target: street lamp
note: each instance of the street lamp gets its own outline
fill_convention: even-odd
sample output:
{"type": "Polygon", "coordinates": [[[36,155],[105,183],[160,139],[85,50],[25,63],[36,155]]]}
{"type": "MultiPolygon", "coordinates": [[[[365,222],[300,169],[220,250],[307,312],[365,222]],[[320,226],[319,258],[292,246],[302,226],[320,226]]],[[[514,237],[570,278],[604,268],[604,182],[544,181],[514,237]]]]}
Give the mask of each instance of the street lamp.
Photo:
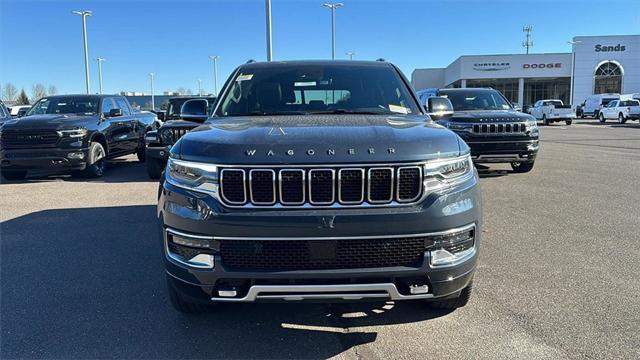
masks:
{"type": "Polygon", "coordinates": [[[574,97],[574,93],[575,71],[575,51],[573,47],[583,42],[579,40],[573,41],[572,39],[571,41],[567,41],[568,44],[572,46],[572,66],[571,75],[570,96],[570,102],[575,105],[574,97]]]}
{"type": "Polygon", "coordinates": [[[345,54],[349,56],[349,60],[353,60],[353,57],[356,53],[352,51],[347,52],[345,54]]]}
{"type": "Polygon", "coordinates": [[[155,106],[154,91],[154,81],[155,73],[151,72],[152,73],[149,73],[150,78],[151,90],[151,109],[154,110],[155,110],[155,106]]]}
{"type": "Polygon", "coordinates": [[[267,0],[265,1],[266,9],[266,35],[267,57],[267,61],[272,61],[272,28],[271,23],[272,25],[271,18],[271,0],[267,0]]]}
{"type": "Polygon", "coordinates": [[[218,92],[218,85],[217,66],[217,62],[220,57],[216,55],[217,56],[209,56],[209,60],[210,58],[213,62],[213,66],[214,84],[214,96],[217,96],[218,92]]]}
{"type": "Polygon", "coordinates": [[[102,62],[106,60],[105,58],[97,57],[96,60],[98,64],[99,76],[99,93],[102,94],[103,94],[103,86],[102,67],[102,62]]]}
{"type": "Polygon", "coordinates": [[[196,80],[198,81],[198,96],[202,96],[202,80],[200,79],[196,80]]]}
{"type": "Polygon", "coordinates": [[[83,37],[84,45],[84,60],[85,66],[86,88],[86,93],[90,95],[90,80],[89,69],[88,46],[87,34],[86,21],[86,16],[92,16],[92,11],[84,10],[82,11],[72,11],[73,14],[82,16],[83,37]]]}
{"type": "Polygon", "coordinates": [[[332,59],[335,60],[335,12],[337,8],[344,6],[344,4],[342,3],[326,3],[321,5],[324,7],[328,7],[331,11],[332,19],[332,59]]]}

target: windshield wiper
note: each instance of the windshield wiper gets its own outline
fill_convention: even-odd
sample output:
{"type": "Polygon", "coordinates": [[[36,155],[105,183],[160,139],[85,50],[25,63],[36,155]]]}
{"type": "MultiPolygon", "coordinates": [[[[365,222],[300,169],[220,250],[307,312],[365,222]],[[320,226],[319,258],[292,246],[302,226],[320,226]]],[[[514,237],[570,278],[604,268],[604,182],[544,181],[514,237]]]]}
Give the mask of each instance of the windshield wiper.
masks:
{"type": "Polygon", "coordinates": [[[313,115],[324,114],[352,114],[373,115],[385,115],[392,114],[389,112],[367,111],[352,110],[340,109],[333,109],[335,110],[320,111],[308,112],[307,114],[313,115]]]}

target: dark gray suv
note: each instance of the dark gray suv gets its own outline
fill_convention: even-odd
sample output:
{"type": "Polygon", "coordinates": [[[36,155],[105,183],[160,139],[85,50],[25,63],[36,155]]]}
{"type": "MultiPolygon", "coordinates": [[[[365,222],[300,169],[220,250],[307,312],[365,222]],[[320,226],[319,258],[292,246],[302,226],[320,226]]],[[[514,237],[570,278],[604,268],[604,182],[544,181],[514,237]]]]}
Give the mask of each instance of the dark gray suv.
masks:
{"type": "Polygon", "coordinates": [[[457,135],[432,121],[398,68],[385,62],[331,61],[294,61],[244,64],[235,70],[227,82],[212,116],[207,122],[183,136],[173,147],[159,190],[158,217],[170,299],[177,310],[196,313],[217,302],[293,301],[343,301],[368,299],[423,300],[438,308],[457,308],[468,303],[480,245],[481,209],[477,174],[472,163],[468,146],[457,135]]]}

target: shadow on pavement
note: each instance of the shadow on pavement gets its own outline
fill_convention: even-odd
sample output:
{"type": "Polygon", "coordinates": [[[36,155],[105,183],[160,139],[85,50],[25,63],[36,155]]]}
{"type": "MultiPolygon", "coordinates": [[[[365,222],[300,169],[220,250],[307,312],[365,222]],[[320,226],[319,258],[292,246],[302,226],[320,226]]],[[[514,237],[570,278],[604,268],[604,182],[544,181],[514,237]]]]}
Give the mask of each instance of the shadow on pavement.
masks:
{"type": "Polygon", "coordinates": [[[170,306],[165,289],[161,245],[155,236],[155,205],[47,210],[12,219],[0,224],[1,320],[0,358],[305,358],[326,358],[345,352],[355,346],[375,341],[378,335],[375,331],[358,327],[418,322],[438,317],[448,313],[431,311],[421,303],[408,303],[266,304],[220,305],[212,312],[198,316],[189,316],[178,313],[170,306]]]}
{"type": "Polygon", "coordinates": [[[10,181],[3,179],[0,180],[1,184],[33,183],[57,181],[82,182],[107,183],[142,182],[157,182],[157,180],[148,179],[146,165],[137,161],[128,161],[125,159],[115,159],[109,161],[104,176],[99,178],[94,179],[81,177],[76,177],[67,172],[57,172],[42,170],[30,170],[25,180],[14,181],[10,181]]]}

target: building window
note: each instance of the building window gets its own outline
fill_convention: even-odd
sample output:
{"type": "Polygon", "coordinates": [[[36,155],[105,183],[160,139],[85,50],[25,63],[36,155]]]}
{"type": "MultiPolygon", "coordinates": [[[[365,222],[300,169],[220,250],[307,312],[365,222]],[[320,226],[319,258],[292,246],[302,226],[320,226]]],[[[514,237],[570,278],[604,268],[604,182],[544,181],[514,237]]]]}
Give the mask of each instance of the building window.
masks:
{"type": "Polygon", "coordinates": [[[556,99],[562,100],[566,104],[570,104],[570,77],[564,78],[552,78],[542,79],[528,78],[524,80],[524,96],[523,107],[530,106],[534,104],[537,100],[556,99]]]}
{"type": "Polygon", "coordinates": [[[518,103],[518,79],[475,79],[473,80],[467,80],[466,85],[467,88],[492,88],[499,91],[512,103],[518,103]]]}
{"type": "Polygon", "coordinates": [[[609,61],[604,63],[603,63],[596,68],[594,86],[594,94],[609,93],[622,93],[622,82],[623,72],[621,66],[613,62],[609,61]]]}

